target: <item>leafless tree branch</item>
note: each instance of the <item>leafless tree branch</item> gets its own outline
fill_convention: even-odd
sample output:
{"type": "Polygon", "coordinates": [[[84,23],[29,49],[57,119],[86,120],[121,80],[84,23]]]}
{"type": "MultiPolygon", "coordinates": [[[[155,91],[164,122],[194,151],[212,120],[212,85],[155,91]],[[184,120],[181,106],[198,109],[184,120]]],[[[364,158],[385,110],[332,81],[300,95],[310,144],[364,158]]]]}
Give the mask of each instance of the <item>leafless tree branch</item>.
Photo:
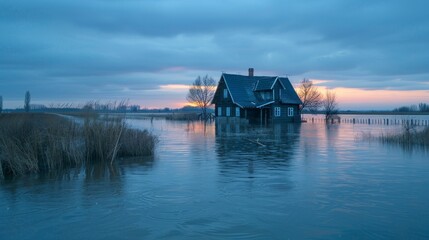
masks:
{"type": "Polygon", "coordinates": [[[322,97],[322,95],[317,86],[315,86],[311,80],[304,78],[301,82],[299,87],[298,88],[298,95],[300,98],[302,102],[300,109],[301,110],[307,109],[311,111],[316,111],[321,107],[323,102],[322,97]]]}
{"type": "Polygon", "coordinates": [[[214,96],[216,88],[216,84],[215,80],[207,75],[203,77],[198,76],[194,81],[191,87],[190,88],[186,98],[188,102],[197,106],[202,109],[203,116],[205,120],[207,116],[207,109],[211,104],[211,102],[214,96]]]}
{"type": "Polygon", "coordinates": [[[326,122],[327,122],[333,118],[334,116],[338,114],[338,105],[336,99],[336,94],[330,90],[328,90],[327,89],[325,98],[323,101],[323,111],[325,115],[325,118],[326,122]]]}

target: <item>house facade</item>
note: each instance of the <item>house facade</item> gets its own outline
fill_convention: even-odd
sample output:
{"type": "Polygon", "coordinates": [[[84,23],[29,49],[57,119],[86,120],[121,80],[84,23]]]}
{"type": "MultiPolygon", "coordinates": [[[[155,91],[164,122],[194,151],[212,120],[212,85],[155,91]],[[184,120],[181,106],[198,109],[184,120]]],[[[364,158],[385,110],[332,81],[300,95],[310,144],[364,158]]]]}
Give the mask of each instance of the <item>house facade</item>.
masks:
{"type": "Polygon", "coordinates": [[[252,123],[293,122],[300,122],[299,104],[302,104],[288,78],[275,76],[254,76],[254,71],[250,67],[248,76],[223,73],[220,79],[212,102],[215,106],[215,116],[218,118],[226,118],[245,119],[252,123]]]}

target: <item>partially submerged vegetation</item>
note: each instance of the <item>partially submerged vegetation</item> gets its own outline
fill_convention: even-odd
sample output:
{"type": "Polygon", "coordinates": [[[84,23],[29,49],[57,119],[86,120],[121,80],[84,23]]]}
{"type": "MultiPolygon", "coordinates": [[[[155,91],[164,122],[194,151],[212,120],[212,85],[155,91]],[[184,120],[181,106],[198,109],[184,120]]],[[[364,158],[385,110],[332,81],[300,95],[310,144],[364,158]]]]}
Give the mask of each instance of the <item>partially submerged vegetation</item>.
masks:
{"type": "Polygon", "coordinates": [[[416,130],[415,126],[407,124],[408,125],[404,125],[403,129],[400,133],[392,134],[382,134],[378,139],[384,143],[389,143],[402,145],[407,147],[416,146],[420,146],[429,147],[429,127],[425,127],[424,129],[420,131],[416,130]]]}
{"type": "Polygon", "coordinates": [[[370,140],[375,140],[379,141],[383,143],[400,145],[404,147],[409,148],[416,146],[425,147],[429,147],[429,127],[425,127],[418,130],[416,125],[413,125],[409,123],[408,124],[404,124],[402,129],[400,132],[392,133],[384,133],[378,136],[375,136],[369,133],[362,135],[363,139],[370,140]]]}
{"type": "Polygon", "coordinates": [[[112,163],[117,157],[129,157],[153,155],[157,138],[147,131],[129,128],[122,118],[106,119],[100,119],[93,117],[86,117],[83,123],[78,123],[64,117],[52,114],[30,114],[0,114],[0,179],[4,177],[22,175],[29,173],[49,172],[70,167],[77,167],[84,164],[99,163],[112,163]]]}
{"type": "MultiPolygon", "coordinates": [[[[320,108],[322,108],[321,114],[322,112],[325,116],[325,123],[330,123],[328,122],[334,123],[335,120],[339,120],[338,114],[339,110],[335,92],[331,90],[327,90],[325,96],[323,96],[319,89],[311,80],[304,78],[297,89],[297,93],[302,103],[299,110],[303,113],[310,112],[308,113],[318,113],[320,108]]],[[[301,115],[301,120],[305,121],[302,114],[301,115]]]]}
{"type": "Polygon", "coordinates": [[[200,116],[196,113],[173,113],[165,116],[166,120],[186,121],[191,121],[198,120],[200,116]]]}

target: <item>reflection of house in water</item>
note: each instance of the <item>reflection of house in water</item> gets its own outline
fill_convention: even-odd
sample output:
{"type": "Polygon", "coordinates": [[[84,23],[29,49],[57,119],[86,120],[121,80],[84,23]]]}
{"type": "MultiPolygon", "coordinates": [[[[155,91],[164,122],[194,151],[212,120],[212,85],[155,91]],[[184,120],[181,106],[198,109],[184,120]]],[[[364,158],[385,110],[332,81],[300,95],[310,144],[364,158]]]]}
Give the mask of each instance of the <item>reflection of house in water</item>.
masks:
{"type": "Polygon", "coordinates": [[[287,170],[298,146],[301,126],[298,124],[274,124],[267,128],[263,128],[235,123],[229,123],[216,123],[216,151],[220,165],[220,169],[224,172],[233,171],[241,171],[245,170],[252,174],[258,170],[258,168],[265,169],[270,168],[278,170],[287,170]]]}

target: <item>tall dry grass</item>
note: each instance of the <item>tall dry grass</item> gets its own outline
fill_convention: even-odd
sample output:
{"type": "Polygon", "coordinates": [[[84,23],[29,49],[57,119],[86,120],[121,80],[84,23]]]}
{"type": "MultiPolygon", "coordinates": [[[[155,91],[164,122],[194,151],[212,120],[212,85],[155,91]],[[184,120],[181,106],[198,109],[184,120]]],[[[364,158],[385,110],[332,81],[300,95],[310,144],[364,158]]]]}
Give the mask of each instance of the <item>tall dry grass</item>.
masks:
{"type": "Polygon", "coordinates": [[[429,147],[429,127],[426,127],[422,130],[417,130],[415,125],[407,124],[406,123],[403,127],[402,131],[400,133],[392,134],[382,134],[379,138],[380,141],[384,143],[395,144],[401,145],[407,147],[418,146],[429,147]]]}
{"type": "Polygon", "coordinates": [[[196,113],[172,113],[165,116],[166,120],[183,121],[195,121],[199,119],[199,115],[196,113]]]}
{"type": "Polygon", "coordinates": [[[70,167],[78,167],[85,163],[111,163],[119,157],[145,156],[154,154],[157,138],[148,132],[136,129],[132,129],[127,126],[123,119],[117,118],[108,121],[94,117],[87,117],[82,125],[58,115],[40,113],[36,114],[0,114],[0,178],[11,176],[23,175],[27,173],[49,172],[70,167]]]}
{"type": "Polygon", "coordinates": [[[380,135],[374,135],[370,133],[362,133],[361,138],[362,136],[362,140],[377,141],[388,144],[394,144],[402,146],[406,149],[410,149],[414,147],[420,147],[429,148],[429,127],[422,128],[412,124],[408,123],[403,125],[401,131],[393,133],[383,133],[380,135]]]}

